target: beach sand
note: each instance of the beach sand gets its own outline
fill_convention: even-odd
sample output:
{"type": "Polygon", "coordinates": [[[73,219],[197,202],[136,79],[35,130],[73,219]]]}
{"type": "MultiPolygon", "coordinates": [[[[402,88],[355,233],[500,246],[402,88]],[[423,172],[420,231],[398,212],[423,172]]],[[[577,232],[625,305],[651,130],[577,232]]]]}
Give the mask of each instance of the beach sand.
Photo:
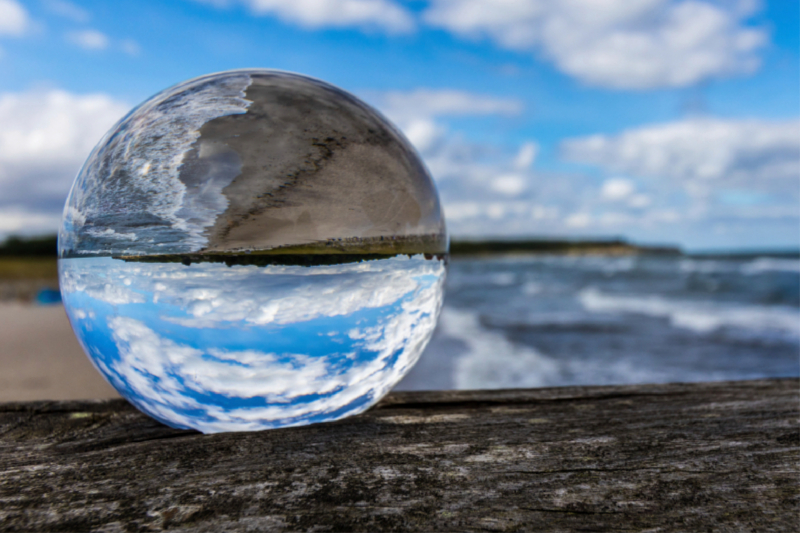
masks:
{"type": "Polygon", "coordinates": [[[95,399],[118,397],[117,393],[104,379],[92,365],[75,338],[62,305],[40,306],[20,303],[0,302],[0,402],[42,400],[95,399]]]}

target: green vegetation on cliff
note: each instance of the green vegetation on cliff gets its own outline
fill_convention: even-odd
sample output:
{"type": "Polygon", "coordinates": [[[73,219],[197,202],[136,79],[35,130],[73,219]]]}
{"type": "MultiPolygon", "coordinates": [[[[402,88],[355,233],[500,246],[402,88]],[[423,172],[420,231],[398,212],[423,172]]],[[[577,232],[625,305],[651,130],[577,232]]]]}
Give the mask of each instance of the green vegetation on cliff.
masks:
{"type": "Polygon", "coordinates": [[[538,239],[520,239],[518,240],[475,240],[453,241],[450,247],[450,254],[454,256],[469,255],[522,254],[596,255],[625,255],[648,254],[679,255],[683,252],[677,247],[662,247],[640,246],[629,243],[621,239],[603,240],[560,240],[538,239]]]}

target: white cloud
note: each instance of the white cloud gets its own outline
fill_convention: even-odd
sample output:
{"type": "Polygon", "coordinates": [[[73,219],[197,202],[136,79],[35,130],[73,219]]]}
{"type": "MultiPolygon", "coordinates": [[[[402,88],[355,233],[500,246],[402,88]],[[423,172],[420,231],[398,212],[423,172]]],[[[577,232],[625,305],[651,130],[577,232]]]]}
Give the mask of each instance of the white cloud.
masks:
{"type": "MultiPolygon", "coordinates": [[[[685,242],[698,233],[709,235],[712,230],[729,227],[747,220],[751,228],[760,227],[764,231],[782,231],[785,236],[790,224],[796,225],[800,212],[800,121],[728,120],[712,118],[694,118],[630,129],[614,135],[597,135],[565,140],[560,147],[562,156],[568,160],[596,166],[608,177],[598,189],[594,200],[586,199],[577,211],[589,218],[575,217],[566,221],[573,228],[605,228],[613,231],[673,234],[667,238],[685,242]],[[612,177],[621,174],[637,179],[612,177]]],[[[748,246],[759,246],[759,242],[751,242],[754,237],[748,236],[748,246]]],[[[744,245],[732,241],[728,246],[744,245]]]]}
{"type": "Polygon", "coordinates": [[[565,219],[565,223],[567,227],[574,228],[585,228],[589,226],[592,222],[592,218],[590,214],[583,212],[578,212],[580,213],[575,213],[569,216],[565,219]]]}
{"type": "Polygon", "coordinates": [[[704,118],[684,120],[632,129],[617,135],[597,135],[567,140],[562,145],[562,153],[568,160],[595,165],[612,172],[623,172],[630,175],[697,182],[723,181],[727,184],[745,184],[755,188],[770,188],[772,183],[781,182],[779,186],[785,186],[785,180],[797,180],[800,157],[800,120],[774,122],[755,120],[729,120],[704,118]]]}
{"type": "Polygon", "coordinates": [[[753,13],[752,2],[715,3],[695,0],[564,0],[559,2],[544,0],[433,0],[422,18],[428,23],[468,38],[488,38],[505,48],[536,52],[553,62],[560,70],[589,84],[622,89],[640,89],[687,86],[708,78],[755,71],[759,64],[757,53],[766,43],[768,37],[763,29],[747,27],[744,22],[753,13]]]}
{"type": "Polygon", "coordinates": [[[29,174],[28,169],[34,167],[40,170],[55,170],[60,167],[67,167],[59,171],[61,190],[64,186],[63,176],[72,176],[102,135],[128,110],[129,106],[102,94],[77,95],[61,90],[50,90],[0,94],[0,123],[4,124],[0,132],[0,181],[4,186],[16,179],[15,175],[29,174]]]}
{"type": "MultiPolygon", "coordinates": [[[[591,191],[591,182],[581,175],[543,174],[531,168],[538,154],[538,144],[527,140],[514,150],[488,143],[474,144],[463,139],[459,133],[448,133],[446,127],[431,119],[429,131],[435,131],[436,135],[431,134],[425,143],[420,144],[414,135],[408,135],[420,151],[437,184],[450,230],[454,235],[474,237],[503,235],[540,234],[560,235],[571,230],[564,224],[562,215],[581,208],[583,200],[591,191]]],[[[409,130],[401,124],[407,135],[409,130]]]]}
{"type": "Polygon", "coordinates": [[[235,2],[244,4],[256,15],[272,15],[286,22],[313,29],[332,27],[340,28],[347,27],[358,27],[364,29],[380,29],[388,33],[406,33],[414,30],[415,25],[413,17],[404,7],[392,0],[296,0],[290,1],[278,0],[199,0],[217,6],[224,6],[235,2]]]}
{"type": "Polygon", "coordinates": [[[76,45],[86,50],[105,50],[110,45],[110,39],[102,32],[92,29],[71,32],[67,34],[67,40],[76,45]]]}
{"type": "Polygon", "coordinates": [[[495,177],[491,182],[490,186],[492,190],[501,194],[509,196],[517,196],[527,188],[527,181],[525,176],[518,174],[506,174],[495,177]]]}
{"type": "MultiPolygon", "coordinates": [[[[451,89],[437,89],[419,88],[411,91],[393,91],[377,94],[367,95],[368,99],[373,100],[378,108],[401,129],[414,146],[425,155],[438,147],[447,134],[447,127],[436,119],[455,116],[516,116],[525,109],[521,100],[500,98],[451,89]]],[[[521,157],[530,157],[532,162],[535,155],[535,145],[533,154],[521,153],[521,157]]],[[[532,149],[523,147],[524,151],[532,149]]]]}
{"type": "Polygon", "coordinates": [[[628,199],[628,205],[633,208],[646,208],[652,204],[652,199],[649,195],[645,194],[635,194],[628,199]]]}
{"type": "Polygon", "coordinates": [[[120,47],[122,51],[129,55],[133,57],[139,56],[141,52],[141,48],[137,41],[130,39],[125,39],[120,42],[120,47]]]}
{"type": "Polygon", "coordinates": [[[402,126],[401,128],[408,139],[420,152],[426,152],[432,149],[442,139],[446,132],[446,128],[431,119],[425,118],[414,118],[402,121],[402,126]]]}
{"type": "Polygon", "coordinates": [[[69,19],[75,22],[83,23],[87,22],[91,17],[89,12],[85,9],[73,3],[66,0],[49,0],[45,3],[48,10],[53,13],[69,19]]]}
{"type": "Polygon", "coordinates": [[[522,145],[514,161],[514,167],[519,170],[524,170],[529,168],[534,162],[539,151],[538,143],[528,141],[522,145]]]}
{"type": "Polygon", "coordinates": [[[11,234],[37,234],[53,232],[60,222],[60,215],[53,212],[47,212],[31,211],[14,207],[3,207],[0,211],[0,236],[11,234]]]}
{"type": "Polygon", "coordinates": [[[31,22],[28,14],[22,5],[15,0],[0,0],[0,36],[10,36],[14,37],[23,35],[31,26],[31,22]]]}
{"type": "Polygon", "coordinates": [[[449,89],[432,89],[420,88],[409,92],[395,91],[386,92],[379,97],[379,107],[390,117],[427,117],[460,116],[499,115],[512,116],[517,115],[525,109],[523,103],[516,99],[498,98],[491,96],[474,94],[464,91],[449,89]]]}
{"type": "Polygon", "coordinates": [[[119,40],[113,39],[107,35],[95,29],[86,29],[84,30],[68,32],[65,37],[67,41],[87,51],[99,51],[111,49],[118,50],[132,57],[138,57],[141,52],[141,47],[138,42],[132,39],[123,39],[119,40]]]}
{"type": "Polygon", "coordinates": [[[796,122],[738,121],[698,118],[638,128],[616,134],[569,139],[561,144],[560,151],[566,159],[599,166],[605,182],[589,174],[546,172],[533,168],[539,149],[535,141],[526,141],[511,151],[508,146],[468,142],[460,132],[447,131],[447,116],[490,114],[510,115],[522,109],[517,102],[470,94],[476,102],[460,105],[469,98],[446,99],[447,91],[418,90],[405,93],[387,93],[378,98],[380,108],[398,123],[421,153],[437,183],[450,231],[460,237],[479,237],[503,235],[597,236],[622,234],[633,238],[684,241],[687,233],[725,219],[758,218],[764,220],[779,212],[782,221],[797,217],[798,207],[789,204],[798,197],[797,163],[800,158],[800,131],[796,122]],[[769,205],[719,208],[721,184],[748,192],[766,190],[774,197],[769,205]]]}
{"type": "Polygon", "coordinates": [[[601,197],[606,200],[613,201],[622,200],[629,197],[634,192],[635,188],[634,184],[629,180],[622,178],[614,178],[605,181],[601,189],[601,197]]]}
{"type": "Polygon", "coordinates": [[[528,208],[510,203],[528,188],[530,169],[538,153],[538,145],[531,141],[524,142],[516,154],[503,153],[489,161],[483,161],[482,152],[491,151],[496,147],[477,146],[467,143],[457,134],[450,133],[443,120],[449,117],[482,116],[512,117],[520,114],[525,108],[520,100],[476,94],[458,90],[419,88],[409,92],[393,91],[371,96],[381,111],[395,122],[421,154],[444,195],[446,212],[449,220],[458,221],[488,217],[497,222],[510,213],[520,213],[528,208]],[[473,202],[477,198],[482,200],[478,203],[473,202]]]}
{"type": "Polygon", "coordinates": [[[59,89],[17,93],[0,93],[0,171],[0,204],[5,220],[0,226],[0,233],[22,231],[34,225],[39,230],[54,231],[57,225],[50,225],[59,218],[67,192],[79,168],[93,147],[105,133],[128,109],[127,105],[102,94],[76,95],[59,89]]]}

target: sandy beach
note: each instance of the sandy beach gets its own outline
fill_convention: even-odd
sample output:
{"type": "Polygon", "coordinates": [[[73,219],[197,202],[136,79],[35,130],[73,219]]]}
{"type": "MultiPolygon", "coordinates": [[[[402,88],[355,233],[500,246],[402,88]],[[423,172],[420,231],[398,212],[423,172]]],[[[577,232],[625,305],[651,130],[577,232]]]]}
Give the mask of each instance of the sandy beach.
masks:
{"type": "Polygon", "coordinates": [[[13,401],[50,400],[111,398],[119,396],[93,367],[74,336],[63,307],[59,305],[42,306],[0,301],[0,402],[13,401]]]}

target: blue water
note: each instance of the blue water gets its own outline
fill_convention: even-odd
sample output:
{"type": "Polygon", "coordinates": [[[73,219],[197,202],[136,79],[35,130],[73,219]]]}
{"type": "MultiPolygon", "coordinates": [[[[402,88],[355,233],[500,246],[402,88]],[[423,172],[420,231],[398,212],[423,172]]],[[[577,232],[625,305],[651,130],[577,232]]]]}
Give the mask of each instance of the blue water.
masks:
{"type": "Polygon", "coordinates": [[[489,388],[705,381],[800,376],[800,260],[763,257],[743,259],[694,259],[679,257],[593,257],[533,256],[483,259],[452,259],[439,326],[419,363],[395,389],[400,390],[489,388]]]}

